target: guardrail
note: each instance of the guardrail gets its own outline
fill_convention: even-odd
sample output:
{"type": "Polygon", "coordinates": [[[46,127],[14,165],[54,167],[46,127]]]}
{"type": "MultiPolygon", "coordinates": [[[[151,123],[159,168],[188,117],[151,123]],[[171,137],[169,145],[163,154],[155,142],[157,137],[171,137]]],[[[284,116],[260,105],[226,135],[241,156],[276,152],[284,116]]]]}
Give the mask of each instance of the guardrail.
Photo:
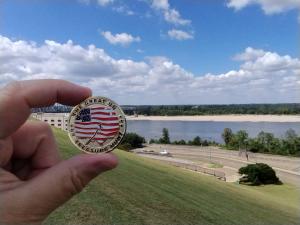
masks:
{"type": "Polygon", "coordinates": [[[224,172],[218,171],[208,168],[202,167],[198,165],[196,165],[185,163],[174,162],[165,160],[157,160],[162,161],[170,165],[172,165],[178,167],[184,168],[190,170],[199,172],[210,175],[217,177],[218,179],[226,181],[226,176],[224,172]]]}

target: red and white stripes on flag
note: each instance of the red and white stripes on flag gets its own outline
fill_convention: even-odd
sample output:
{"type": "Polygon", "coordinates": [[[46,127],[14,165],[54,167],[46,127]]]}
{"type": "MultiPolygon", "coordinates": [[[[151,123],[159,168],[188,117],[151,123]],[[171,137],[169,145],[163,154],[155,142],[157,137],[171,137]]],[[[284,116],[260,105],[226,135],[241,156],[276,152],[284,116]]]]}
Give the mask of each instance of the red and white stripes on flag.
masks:
{"type": "Polygon", "coordinates": [[[104,107],[88,107],[90,108],[91,120],[87,122],[82,122],[82,120],[75,120],[75,134],[77,138],[82,139],[89,139],[93,137],[93,140],[98,142],[100,144],[104,142],[108,139],[113,138],[119,131],[119,123],[118,118],[116,114],[112,108],[103,106],[104,107]]]}

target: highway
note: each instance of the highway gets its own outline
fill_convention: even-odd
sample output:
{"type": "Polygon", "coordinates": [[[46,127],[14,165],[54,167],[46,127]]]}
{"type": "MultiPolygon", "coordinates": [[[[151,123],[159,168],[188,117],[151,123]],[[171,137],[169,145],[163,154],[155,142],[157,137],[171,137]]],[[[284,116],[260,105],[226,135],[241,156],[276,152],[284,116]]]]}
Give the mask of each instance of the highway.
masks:
{"type": "MultiPolygon", "coordinates": [[[[158,159],[160,158],[166,160],[179,160],[180,163],[183,160],[192,164],[196,164],[201,166],[205,166],[210,163],[219,164],[224,166],[221,168],[216,168],[216,170],[225,172],[227,178],[239,176],[237,172],[240,167],[245,166],[250,163],[254,163],[258,162],[265,163],[269,165],[275,170],[277,175],[283,182],[290,183],[296,185],[300,187],[300,158],[274,155],[263,154],[259,153],[248,153],[248,162],[244,152],[240,155],[238,151],[224,150],[218,147],[214,147],[210,146],[208,147],[192,146],[166,145],[153,144],[145,146],[142,150],[158,152],[166,150],[172,154],[172,157],[160,156],[146,155],[149,157],[158,159]]],[[[142,149],[137,149],[138,152],[142,149]]]]}

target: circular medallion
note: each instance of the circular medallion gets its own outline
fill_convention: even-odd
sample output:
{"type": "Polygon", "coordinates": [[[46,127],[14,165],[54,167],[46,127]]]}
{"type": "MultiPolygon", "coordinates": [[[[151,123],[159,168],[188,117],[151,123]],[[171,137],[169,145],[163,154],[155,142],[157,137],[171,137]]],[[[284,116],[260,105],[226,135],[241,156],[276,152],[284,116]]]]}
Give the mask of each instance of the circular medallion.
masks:
{"type": "Polygon", "coordinates": [[[88,153],[100,153],[107,152],[111,151],[118,146],[124,136],[126,132],[126,119],[124,114],[121,108],[113,101],[107,98],[103,97],[90,97],[78,105],[74,107],[69,116],[68,125],[69,136],[73,144],[81,150],[88,153]]]}

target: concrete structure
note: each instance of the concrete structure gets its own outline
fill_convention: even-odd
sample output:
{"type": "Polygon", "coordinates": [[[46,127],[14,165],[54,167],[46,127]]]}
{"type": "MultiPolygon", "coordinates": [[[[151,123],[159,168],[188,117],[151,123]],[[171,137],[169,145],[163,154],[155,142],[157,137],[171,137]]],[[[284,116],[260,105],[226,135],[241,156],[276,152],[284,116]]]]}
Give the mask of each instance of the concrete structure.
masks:
{"type": "Polygon", "coordinates": [[[68,120],[69,114],[67,113],[32,113],[32,117],[36,119],[40,120],[47,123],[52,126],[59,128],[66,131],[68,130],[68,120]]]}

